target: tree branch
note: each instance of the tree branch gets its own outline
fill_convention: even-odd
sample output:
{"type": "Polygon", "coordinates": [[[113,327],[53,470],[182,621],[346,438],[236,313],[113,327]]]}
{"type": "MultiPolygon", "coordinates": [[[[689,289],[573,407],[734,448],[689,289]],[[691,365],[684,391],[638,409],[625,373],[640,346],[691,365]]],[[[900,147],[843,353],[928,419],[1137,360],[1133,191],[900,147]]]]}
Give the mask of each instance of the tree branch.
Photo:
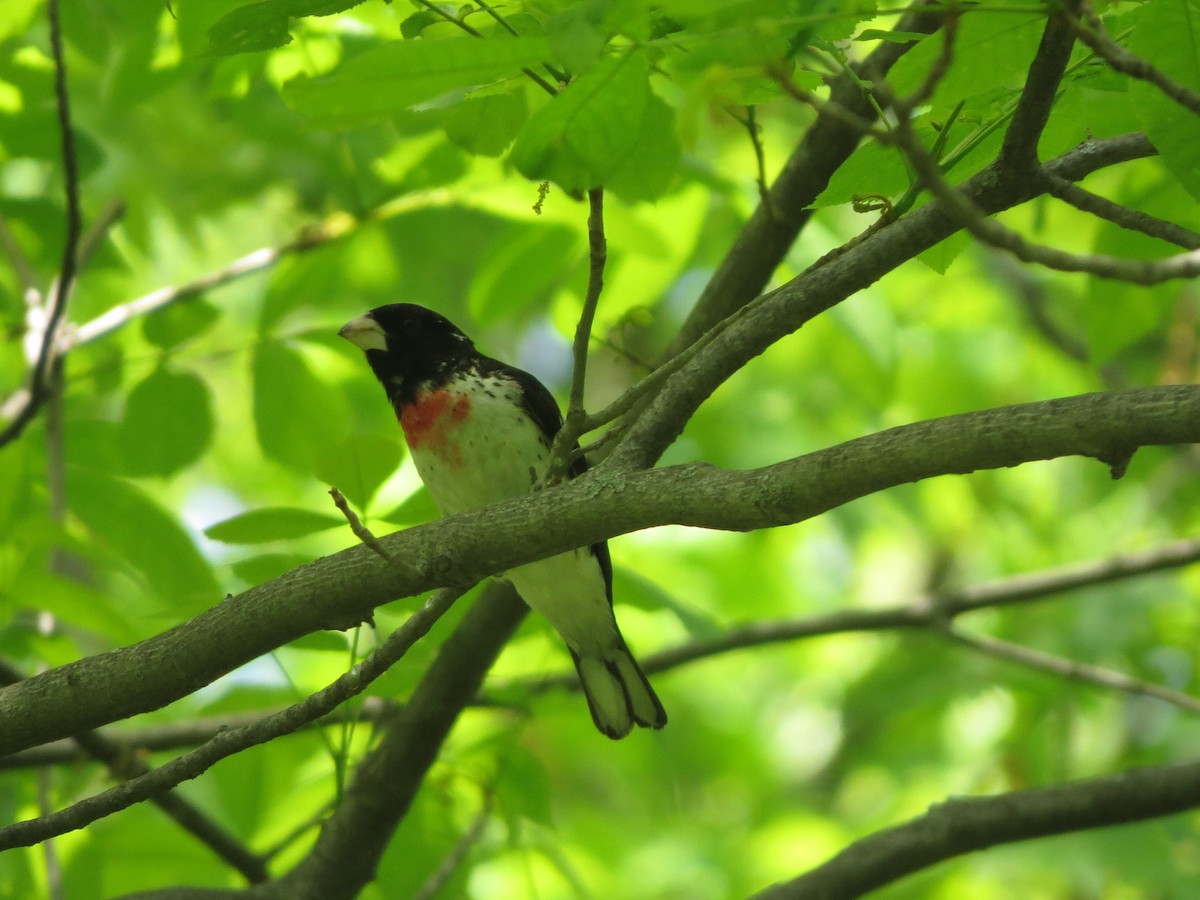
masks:
{"type": "MultiPolygon", "coordinates": [[[[604,466],[610,469],[637,469],[651,465],[679,434],[696,409],[723,381],[776,341],[950,235],[963,227],[955,212],[939,201],[926,205],[879,230],[841,254],[820,260],[788,283],[762,296],[733,319],[702,353],[678,371],[630,427],[604,466]]],[[[1044,165],[1045,173],[1074,181],[1107,166],[1155,154],[1154,149],[1143,135],[1137,134],[1097,141],[1088,141],[1044,165]]],[[[1006,178],[998,165],[993,163],[953,192],[966,198],[983,213],[995,213],[1032,199],[1043,191],[1037,180],[1026,176],[1006,178]]]]}
{"type": "Polygon", "coordinates": [[[327,557],[229,599],[188,622],[145,641],[57,668],[0,691],[0,753],[11,752],[156,708],[188,694],[248,660],[334,621],[360,621],[377,605],[442,584],[467,584],[499,571],[635,530],[672,523],[732,530],[747,530],[799,522],[877,490],[938,475],[968,472],[1069,455],[1093,456],[1119,469],[1139,445],[1200,442],[1200,386],[1178,385],[1087,395],[958,415],[891,429],[761,469],[731,472],[704,463],[618,474],[601,469],[538,493],[386,536],[379,541],[394,556],[407,560],[418,574],[407,579],[360,545],[327,557]]]}
{"type": "MultiPolygon", "coordinates": [[[[985,584],[922,595],[902,605],[884,609],[849,609],[826,615],[754,622],[732,626],[715,638],[697,640],[641,658],[644,672],[653,674],[734,651],[836,634],[859,633],[904,629],[935,629],[944,636],[946,624],[961,615],[979,610],[1052,599],[1055,595],[1200,562],[1200,538],[1182,539],[1148,550],[996,580],[985,584]]],[[[1101,669],[1098,678],[1083,678],[1104,687],[1155,695],[1191,712],[1200,711],[1200,702],[1188,695],[1101,669]]],[[[578,677],[573,671],[512,684],[535,693],[557,688],[578,689],[578,677]]]]}
{"type": "MultiPolygon", "coordinates": [[[[832,174],[842,165],[859,144],[860,132],[852,126],[821,118],[808,129],[771,186],[767,200],[758,206],[713,274],[663,358],[674,356],[732,313],[760,294],[812,215],[811,203],[826,187],[832,174]]],[[[884,41],[867,58],[833,80],[829,101],[872,122],[877,114],[862,82],[881,78],[917,43],[884,41]]],[[[910,12],[898,21],[894,31],[901,33],[933,33],[940,25],[944,11],[937,1],[915,3],[910,12]]]]}
{"type": "MultiPolygon", "coordinates": [[[[210,740],[221,732],[253,725],[283,710],[277,709],[263,709],[242,713],[191,718],[181,721],[121,730],[117,733],[102,732],[113,744],[122,748],[127,755],[193,748],[210,740]]],[[[71,738],[46,744],[0,758],[0,771],[87,762],[93,758],[71,738]]],[[[346,723],[375,722],[396,712],[396,704],[369,695],[358,707],[348,709],[340,708],[294,730],[298,732],[314,728],[336,727],[346,723]]]]}
{"type": "Polygon", "coordinates": [[[1026,80],[1011,121],[1005,133],[997,162],[1009,178],[1027,176],[1038,169],[1037,146],[1047,123],[1068,64],[1074,42],[1074,30],[1067,19],[1078,12],[1080,0],[1062,0],[1061,9],[1052,8],[1037,51],[1026,76],[1026,80]]]}
{"type": "Polygon", "coordinates": [[[67,302],[76,276],[81,225],[78,165],[71,116],[66,67],[58,0],[49,0],[47,9],[50,29],[50,40],[54,65],[54,89],[60,134],[66,204],[66,225],[63,252],[58,277],[50,292],[47,308],[43,311],[38,353],[30,371],[30,380],[24,402],[4,429],[0,431],[0,447],[16,439],[35,416],[50,394],[49,377],[55,360],[58,331],[66,312],[67,302]]]}
{"type": "Polygon", "coordinates": [[[286,257],[303,253],[342,239],[368,224],[384,221],[398,215],[448,202],[454,196],[446,188],[405,195],[380,205],[361,217],[353,217],[345,213],[331,215],[318,225],[305,229],[294,239],[276,247],[264,247],[247,254],[220,269],[181,285],[161,288],[117,306],[89,321],[66,331],[59,339],[58,350],[62,353],[106,335],[132,321],[177,302],[188,300],[231,282],[270,268],[286,257]]]}
{"type": "Polygon", "coordinates": [[[310,854],[277,883],[276,895],[285,898],[304,896],[334,900],[357,897],[359,890],[373,878],[378,862],[462,709],[474,698],[487,672],[528,610],[509,584],[497,582],[488,587],[445,643],[396,721],[358,767],[343,802],[327,822],[310,854]]]}
{"type": "Polygon", "coordinates": [[[1200,234],[1170,222],[1152,216],[1142,211],[1121,205],[1091,192],[1079,186],[1058,178],[1048,177],[1045,182],[1047,193],[1078,209],[1104,219],[1128,230],[1136,231],[1187,249],[1200,249],[1200,234]]]}
{"type": "MultiPolygon", "coordinates": [[[[221,759],[294,730],[327,714],[347,699],[358,694],[402,657],[413,644],[424,635],[461,594],[462,590],[448,589],[436,593],[368,657],[326,687],[300,702],[250,725],[222,731],[199,748],[160,767],[50,815],[0,828],[0,851],[19,846],[28,846],[58,835],[79,829],[99,819],[160,793],[201,774],[221,759]]],[[[34,679],[28,679],[12,687],[18,688],[34,679]]]]}
{"type": "Polygon", "coordinates": [[[1166,96],[1194,114],[1200,115],[1200,96],[1167,76],[1148,62],[1118,44],[1108,35],[1090,3],[1084,2],[1082,8],[1087,24],[1078,18],[1078,10],[1069,16],[1070,23],[1080,41],[1086,45],[1113,70],[1154,85],[1166,96]]]}
{"type": "Polygon", "coordinates": [[[756,900],[825,900],[856,897],[955,856],[1004,844],[1062,833],[1129,823],[1178,813],[1200,806],[1200,762],[1138,768],[1115,775],[984,797],[948,799],[906,823],[869,836],[853,844],[822,865],[789,882],[777,884],[755,895],[756,900]]]}

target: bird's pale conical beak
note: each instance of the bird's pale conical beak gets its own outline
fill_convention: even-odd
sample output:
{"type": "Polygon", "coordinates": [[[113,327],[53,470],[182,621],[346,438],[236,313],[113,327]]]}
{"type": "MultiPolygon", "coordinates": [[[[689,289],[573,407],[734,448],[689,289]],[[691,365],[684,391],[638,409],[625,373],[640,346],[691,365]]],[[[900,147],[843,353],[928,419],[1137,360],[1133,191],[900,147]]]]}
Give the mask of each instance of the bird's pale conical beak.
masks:
{"type": "Polygon", "coordinates": [[[338,334],[364,351],[375,350],[387,351],[386,336],[379,323],[366,314],[355,318],[348,322],[339,330],[338,334]]]}

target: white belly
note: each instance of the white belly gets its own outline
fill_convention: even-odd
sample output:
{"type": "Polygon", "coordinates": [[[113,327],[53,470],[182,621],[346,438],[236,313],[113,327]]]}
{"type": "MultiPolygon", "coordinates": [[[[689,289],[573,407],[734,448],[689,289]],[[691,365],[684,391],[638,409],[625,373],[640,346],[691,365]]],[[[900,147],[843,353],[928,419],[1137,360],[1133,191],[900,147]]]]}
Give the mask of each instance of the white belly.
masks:
{"type": "MultiPolygon", "coordinates": [[[[517,388],[509,382],[488,379],[468,395],[451,387],[421,395],[400,417],[416,468],[443,515],[451,515],[528,494],[544,470],[549,454],[548,442],[531,419],[517,405],[517,388]]],[[[572,648],[584,655],[601,654],[620,642],[609,602],[603,574],[594,555],[586,547],[510,570],[506,575],[527,604],[548,620],[572,648]]]]}

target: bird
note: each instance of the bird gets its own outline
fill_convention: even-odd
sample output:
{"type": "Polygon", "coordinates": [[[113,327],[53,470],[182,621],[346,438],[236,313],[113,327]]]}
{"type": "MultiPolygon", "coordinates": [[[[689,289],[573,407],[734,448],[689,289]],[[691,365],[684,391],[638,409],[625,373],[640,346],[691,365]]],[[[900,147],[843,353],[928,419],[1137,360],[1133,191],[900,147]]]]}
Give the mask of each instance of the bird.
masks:
{"type": "MultiPolygon", "coordinates": [[[[532,493],[549,460],[551,445],[564,420],[552,394],[534,375],[479,353],[471,339],[441,314],[414,303],[395,303],[378,307],[346,323],[337,333],[361,349],[392,406],[419,474],[444,517],[532,493]]],[[[530,607],[551,623],[570,651],[594,724],[601,733],[614,740],[624,738],[636,726],[660,730],[667,722],[666,712],[619,631],[612,604],[612,564],[607,542],[602,542],[511,569],[502,575],[530,607]]],[[[573,479],[587,470],[587,461],[577,453],[566,474],[573,479]]]]}

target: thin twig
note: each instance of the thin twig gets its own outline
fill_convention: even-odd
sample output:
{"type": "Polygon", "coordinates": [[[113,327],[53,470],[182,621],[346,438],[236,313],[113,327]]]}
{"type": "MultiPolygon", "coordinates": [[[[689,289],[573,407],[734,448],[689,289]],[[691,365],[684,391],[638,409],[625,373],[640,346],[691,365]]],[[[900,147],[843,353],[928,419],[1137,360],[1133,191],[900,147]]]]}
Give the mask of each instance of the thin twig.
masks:
{"type": "Polygon", "coordinates": [[[109,201],[99,215],[95,217],[83,233],[79,242],[77,254],[77,265],[80,269],[84,268],[93,255],[107,236],[111,228],[124,216],[126,209],[124,202],[118,198],[109,201]]]}
{"type": "Polygon", "coordinates": [[[350,508],[345,498],[336,487],[330,487],[329,492],[335,504],[347,520],[352,531],[359,540],[390,566],[395,569],[406,578],[410,578],[418,574],[417,570],[390,554],[380,543],[370,530],[363,525],[358,517],[350,508]]]}
{"type": "Polygon", "coordinates": [[[1172,79],[1148,62],[1115,42],[1105,31],[1099,18],[1089,3],[1085,2],[1082,9],[1088,24],[1068,12],[1067,19],[1079,39],[1112,69],[1155,86],[1167,97],[1195,114],[1200,115],[1200,96],[1172,79]]]}
{"type": "Polygon", "coordinates": [[[1128,230],[1136,231],[1190,250],[1200,249],[1200,234],[1171,222],[1154,217],[1142,211],[1121,205],[1064,179],[1053,176],[1046,176],[1045,183],[1048,193],[1082,211],[1090,213],[1128,230]]]}
{"type": "Polygon", "coordinates": [[[971,634],[949,623],[930,629],[953,641],[988,655],[1067,679],[1079,681],[1122,692],[1152,697],[1194,714],[1200,714],[1200,700],[1182,692],[1129,676],[1123,673],[1093,665],[1068,659],[1014,643],[982,635],[971,634]]]}
{"type": "Polygon", "coordinates": [[[193,298],[231,282],[272,267],[286,257],[306,252],[354,234],[364,225],[383,221],[404,213],[444,203],[452,198],[452,194],[443,188],[430,191],[407,195],[382,204],[361,217],[353,217],[343,213],[331,215],[318,225],[303,230],[297,237],[279,246],[261,248],[245,255],[226,266],[181,285],[161,288],[117,306],[95,318],[66,332],[59,340],[59,353],[101,337],[138,318],[178,302],[193,298]]]}
{"type": "MultiPolygon", "coordinates": [[[[1153,285],[1170,280],[1191,278],[1200,275],[1200,251],[1191,251],[1156,260],[1123,259],[1101,254],[1077,254],[1027,241],[1018,233],[986,215],[965,195],[944,178],[937,163],[921,144],[915,133],[909,115],[900,115],[894,133],[895,141],[912,162],[926,187],[962,227],[983,243],[1007,251],[1025,262],[1034,263],[1059,271],[1087,273],[1142,285],[1153,285]]],[[[1029,177],[1042,178],[1040,170],[1029,177]]],[[[886,91],[885,85],[878,85],[877,90],[886,91]]]]}
{"type": "MultiPolygon", "coordinates": [[[[514,37],[519,37],[520,33],[501,15],[496,11],[492,5],[482,0],[476,0],[476,5],[481,8],[503,28],[514,37]]],[[[561,84],[569,82],[571,76],[548,63],[543,62],[542,66],[553,78],[561,84]]]]}
{"type": "MultiPolygon", "coordinates": [[[[907,603],[886,609],[847,610],[823,616],[755,622],[730,628],[716,638],[694,641],[641,658],[643,671],[651,675],[690,663],[737,650],[835,634],[919,629],[945,635],[966,644],[976,640],[951,624],[956,617],[979,610],[1050,600],[1063,593],[1200,563],[1200,538],[1188,538],[1141,551],[1006,578],[973,587],[922,595],[907,603]]],[[[992,639],[980,638],[976,649],[1103,687],[1152,696],[1192,713],[1200,712],[1200,701],[1186,694],[1102,668],[1073,663],[1030,650],[1023,659],[1018,649],[1009,654],[997,645],[983,646],[992,639]]],[[[556,688],[577,689],[579,680],[573,672],[519,683],[519,687],[534,693],[556,688]]]]}
{"type": "Polygon", "coordinates": [[[48,380],[56,352],[57,333],[66,313],[67,301],[76,276],[81,223],[78,164],[72,124],[66,65],[58,0],[48,0],[50,39],[55,71],[54,84],[57,118],[60,134],[66,203],[64,248],[58,277],[50,292],[36,359],[31,369],[27,396],[23,405],[0,434],[0,447],[14,440],[33,419],[48,396],[48,380]]]}
{"type": "MultiPolygon", "coordinates": [[[[100,733],[132,755],[194,748],[223,731],[253,724],[280,710],[267,709],[205,717],[128,729],[98,729],[100,733]]],[[[80,763],[95,759],[71,739],[63,739],[5,756],[0,758],[0,771],[43,766],[80,763]]],[[[306,729],[336,727],[347,721],[377,721],[396,712],[399,704],[372,696],[364,699],[362,705],[354,709],[340,709],[305,726],[306,729]]]]}
{"type": "Polygon", "coordinates": [[[563,424],[554,440],[551,452],[551,462],[543,479],[543,483],[552,484],[561,479],[569,469],[571,456],[583,431],[587,416],[584,409],[584,393],[586,382],[588,351],[598,303],[603,289],[607,250],[603,213],[604,192],[602,188],[594,188],[588,191],[589,210],[588,223],[589,255],[589,273],[587,286],[573,341],[573,367],[568,406],[563,424]]]}

